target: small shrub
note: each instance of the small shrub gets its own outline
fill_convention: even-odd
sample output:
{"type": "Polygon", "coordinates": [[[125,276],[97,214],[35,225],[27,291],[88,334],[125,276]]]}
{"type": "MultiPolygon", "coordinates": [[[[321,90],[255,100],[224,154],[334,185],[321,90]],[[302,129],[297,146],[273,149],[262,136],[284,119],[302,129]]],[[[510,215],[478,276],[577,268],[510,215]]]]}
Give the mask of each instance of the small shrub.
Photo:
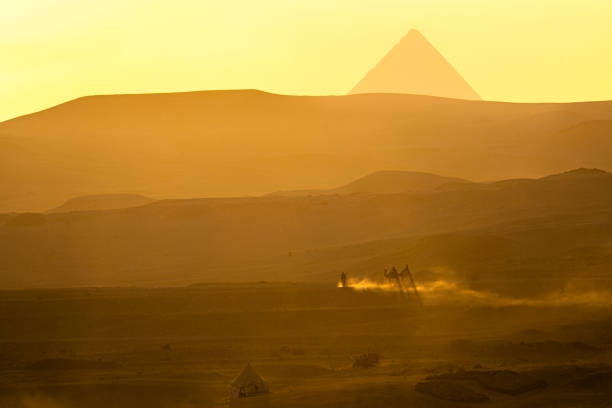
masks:
{"type": "Polygon", "coordinates": [[[380,360],[380,355],[377,353],[366,353],[357,357],[354,362],[353,365],[354,368],[371,368],[377,366],[380,360]]]}

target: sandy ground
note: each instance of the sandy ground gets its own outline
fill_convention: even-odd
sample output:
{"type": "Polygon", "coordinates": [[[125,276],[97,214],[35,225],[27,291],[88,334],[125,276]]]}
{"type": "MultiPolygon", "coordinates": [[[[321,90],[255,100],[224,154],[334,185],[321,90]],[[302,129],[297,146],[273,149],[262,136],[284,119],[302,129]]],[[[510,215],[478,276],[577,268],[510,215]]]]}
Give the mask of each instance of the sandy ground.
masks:
{"type": "Polygon", "coordinates": [[[430,407],[462,406],[531,407],[612,407],[612,313],[606,308],[581,305],[494,306],[449,302],[430,303],[425,296],[423,309],[391,292],[344,290],[322,285],[260,283],[256,284],[208,285],[186,288],[148,289],[128,288],[0,291],[0,407],[38,408],[105,407],[430,407]],[[448,401],[414,391],[415,384],[429,376],[471,370],[512,370],[545,381],[548,386],[515,396],[489,390],[475,383],[463,383],[490,398],[487,402],[470,404],[448,401]],[[229,385],[248,361],[268,383],[271,391],[268,395],[229,401],[229,385]],[[382,359],[377,367],[368,369],[352,368],[353,358],[365,352],[379,353],[382,359]],[[50,359],[95,362],[83,368],[58,367],[47,369],[35,365],[50,359]]]}

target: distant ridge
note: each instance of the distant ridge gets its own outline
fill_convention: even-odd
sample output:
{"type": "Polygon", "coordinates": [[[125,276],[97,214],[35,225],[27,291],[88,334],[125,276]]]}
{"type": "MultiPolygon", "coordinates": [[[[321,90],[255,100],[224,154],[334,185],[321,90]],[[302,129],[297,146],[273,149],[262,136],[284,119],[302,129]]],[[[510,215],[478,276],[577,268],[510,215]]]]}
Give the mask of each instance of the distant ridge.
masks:
{"type": "Polygon", "coordinates": [[[106,210],[124,208],[134,207],[148,204],[156,200],[141,195],[133,194],[101,194],[99,195],[93,195],[81,196],[70,199],[60,206],[52,209],[47,212],[52,213],[78,211],[85,211],[106,210]]]}
{"type": "Polygon", "coordinates": [[[498,180],[490,182],[475,182],[461,178],[440,176],[431,173],[393,170],[385,170],[372,173],[337,188],[329,189],[312,189],[288,191],[279,191],[267,195],[269,196],[296,197],[362,193],[375,194],[424,193],[458,191],[468,191],[503,188],[512,185],[539,185],[543,182],[556,181],[564,182],[576,180],[582,180],[587,181],[601,179],[606,181],[611,177],[612,173],[596,168],[578,168],[537,178],[513,178],[498,180]]]}
{"type": "Polygon", "coordinates": [[[434,190],[443,185],[449,183],[470,183],[470,181],[455,177],[447,177],[429,173],[406,171],[387,171],[379,171],[363,177],[335,190],[350,193],[357,192],[388,193],[426,191],[434,190]]]}
{"type": "Polygon", "coordinates": [[[361,193],[384,194],[415,192],[428,192],[433,191],[444,185],[451,184],[471,184],[472,182],[461,178],[440,176],[432,173],[392,170],[385,170],[372,173],[360,178],[338,188],[323,190],[324,189],[307,190],[285,191],[272,193],[271,195],[290,196],[322,195],[331,194],[346,194],[361,193]]]}
{"type": "Polygon", "coordinates": [[[550,175],[540,178],[543,180],[557,178],[578,178],[582,177],[586,178],[593,177],[608,177],[612,175],[612,174],[604,170],[596,168],[579,168],[571,170],[562,173],[550,175]]]}
{"type": "Polygon", "coordinates": [[[86,195],[92,191],[113,192],[146,192],[157,197],[189,198],[194,197],[261,195],[276,191],[300,190],[312,187],[331,189],[381,169],[414,170],[475,180],[491,180],[522,177],[537,177],[571,168],[594,167],[612,171],[612,139],[608,138],[612,114],[612,101],[567,104],[478,102],[432,96],[384,93],[343,96],[288,96],[246,90],[160,94],[114,95],[84,97],[35,113],[0,123],[0,213],[15,211],[43,212],[58,206],[68,198],[86,195]]]}
{"type": "Polygon", "coordinates": [[[480,100],[482,99],[455,69],[419,31],[413,29],[408,32],[354,87],[348,94],[367,93],[402,93],[428,95],[471,100],[480,100]]]}
{"type": "MultiPolygon", "coordinates": [[[[508,279],[517,278],[517,293],[525,293],[524,279],[539,276],[550,282],[550,276],[599,277],[612,266],[612,174],[580,170],[536,179],[515,179],[486,184],[463,184],[465,189],[439,190],[414,194],[345,194],[297,197],[258,197],[161,200],[131,209],[45,214],[0,214],[0,288],[89,286],[180,285],[198,282],[325,281],[335,285],[340,269],[357,276],[380,272],[380,264],[410,261],[415,271],[446,266],[481,289],[507,290],[508,279]]],[[[550,290],[548,284],[533,290],[550,290]]]]}

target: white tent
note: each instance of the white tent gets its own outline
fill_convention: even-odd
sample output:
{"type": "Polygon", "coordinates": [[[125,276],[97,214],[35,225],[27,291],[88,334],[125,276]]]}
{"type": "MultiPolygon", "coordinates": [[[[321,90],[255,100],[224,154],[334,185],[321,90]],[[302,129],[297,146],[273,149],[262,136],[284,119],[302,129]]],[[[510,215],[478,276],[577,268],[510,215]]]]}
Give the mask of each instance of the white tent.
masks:
{"type": "Polygon", "coordinates": [[[242,398],[256,395],[269,392],[269,390],[267,385],[263,379],[256,373],[249,363],[248,363],[239,376],[232,382],[231,389],[231,398],[242,398]]]}

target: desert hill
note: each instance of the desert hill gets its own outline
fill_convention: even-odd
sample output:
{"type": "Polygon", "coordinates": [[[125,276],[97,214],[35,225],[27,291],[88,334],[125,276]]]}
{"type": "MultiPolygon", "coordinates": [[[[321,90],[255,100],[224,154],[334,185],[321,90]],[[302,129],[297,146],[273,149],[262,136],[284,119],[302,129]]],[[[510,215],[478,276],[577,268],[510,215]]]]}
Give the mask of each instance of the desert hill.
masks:
{"type": "MultiPolygon", "coordinates": [[[[412,262],[420,273],[431,268],[450,268],[458,272],[458,279],[467,280],[482,289],[495,289],[500,285],[486,282],[491,279],[548,276],[555,273],[582,274],[587,277],[605,276],[611,264],[612,174],[594,170],[578,170],[535,180],[507,180],[469,188],[416,193],[327,195],[304,197],[275,197],[177,200],[160,200],[144,206],[112,210],[62,213],[6,215],[0,218],[0,287],[75,285],[178,285],[201,281],[308,280],[333,282],[340,270],[358,271],[366,276],[389,262],[412,262]]],[[[513,288],[509,283],[501,288],[513,288]]]]}
{"type": "Polygon", "coordinates": [[[369,193],[379,194],[392,193],[433,191],[445,185],[449,184],[456,185],[454,184],[471,183],[463,179],[451,177],[446,177],[428,173],[404,171],[378,171],[360,178],[343,186],[337,188],[325,190],[302,190],[272,193],[275,195],[307,195],[340,194],[369,193]]]}
{"type": "Polygon", "coordinates": [[[261,195],[274,191],[334,188],[364,175],[386,168],[442,174],[478,181],[522,177],[536,177],[576,167],[598,167],[611,171],[612,143],[595,123],[612,120],[612,102],[598,102],[559,104],[519,104],[449,99],[427,96],[388,94],[371,94],[340,96],[285,96],[250,90],[157,94],[92,96],[77,99],[49,109],[0,123],[0,211],[42,211],[59,206],[68,199],[95,191],[124,192],[158,198],[261,195]],[[577,156],[574,141],[593,139],[593,143],[577,156]]]}
{"type": "Polygon", "coordinates": [[[348,184],[337,189],[340,193],[357,193],[361,192],[380,193],[414,192],[434,190],[442,185],[450,183],[468,183],[468,181],[459,178],[439,176],[434,174],[415,172],[387,171],[380,171],[356,180],[348,184]]]}
{"type": "Polygon", "coordinates": [[[408,32],[354,87],[350,92],[351,94],[362,93],[399,93],[429,95],[472,100],[480,100],[481,98],[456,70],[420,32],[413,29],[408,32]]]}
{"type": "Polygon", "coordinates": [[[76,197],[68,200],[60,206],[50,210],[48,212],[52,213],[59,212],[82,211],[104,210],[134,207],[148,204],[154,201],[153,199],[140,195],[134,194],[101,194],[99,195],[92,195],[76,197]]]}

